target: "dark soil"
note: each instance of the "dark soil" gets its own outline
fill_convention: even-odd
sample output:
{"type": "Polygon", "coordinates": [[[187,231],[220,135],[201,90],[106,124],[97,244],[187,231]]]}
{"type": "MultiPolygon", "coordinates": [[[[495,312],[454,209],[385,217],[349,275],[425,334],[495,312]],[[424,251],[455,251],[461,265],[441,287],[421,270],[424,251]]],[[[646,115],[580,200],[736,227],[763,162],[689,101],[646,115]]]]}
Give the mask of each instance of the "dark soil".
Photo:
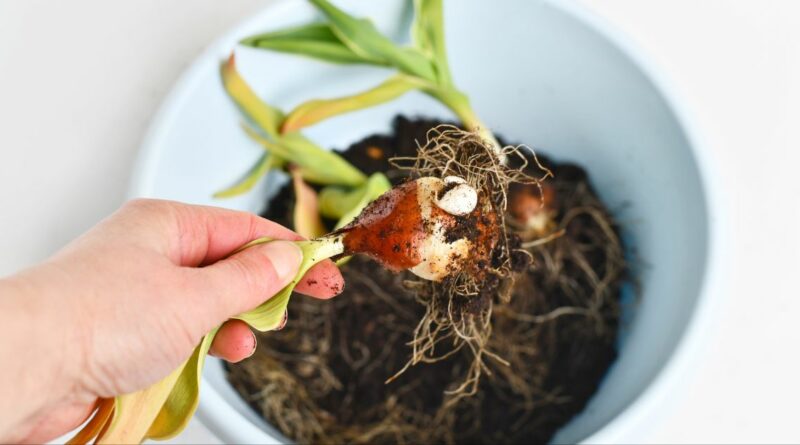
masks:
{"type": "MultiPolygon", "coordinates": [[[[556,176],[549,181],[554,197],[555,222],[553,233],[563,230],[563,235],[545,243],[535,243],[541,237],[522,232],[511,240],[517,246],[525,246],[528,253],[515,251],[511,261],[524,271],[518,275],[509,302],[494,297],[490,351],[511,364],[488,360],[477,394],[447,405],[444,392],[463,380],[473,357],[463,350],[440,362],[413,366],[389,384],[384,382],[406,364],[411,353],[408,343],[425,310],[409,286],[410,274],[388,272],[369,259],[354,256],[342,269],[348,287],[336,298],[327,302],[296,295],[289,304],[289,322],[283,331],[260,334],[255,357],[230,367],[229,379],[248,402],[287,437],[300,443],[542,443],[582,410],[615,357],[619,293],[626,272],[617,230],[603,204],[598,200],[582,167],[554,162],[538,157],[556,176]]],[[[394,134],[371,136],[345,150],[344,157],[367,173],[382,171],[396,184],[408,173],[391,168],[388,159],[395,156],[413,156],[429,129],[440,122],[399,118],[395,121],[394,134]]],[[[284,187],[271,202],[265,216],[291,227],[292,187],[284,187]]]]}

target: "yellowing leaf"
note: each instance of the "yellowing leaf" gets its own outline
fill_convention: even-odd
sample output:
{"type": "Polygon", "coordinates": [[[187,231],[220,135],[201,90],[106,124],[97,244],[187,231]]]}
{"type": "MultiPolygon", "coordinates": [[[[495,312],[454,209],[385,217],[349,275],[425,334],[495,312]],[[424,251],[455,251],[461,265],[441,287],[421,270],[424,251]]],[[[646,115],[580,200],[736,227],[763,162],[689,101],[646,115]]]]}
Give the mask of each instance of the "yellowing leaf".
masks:
{"type": "Polygon", "coordinates": [[[218,329],[218,327],[204,337],[193,353],[170,392],[167,399],[147,432],[146,438],[158,440],[170,439],[180,433],[186,426],[195,412],[199,402],[200,382],[205,359],[218,329]]]}
{"type": "Polygon", "coordinates": [[[293,168],[291,172],[295,196],[295,200],[293,216],[294,228],[297,233],[306,238],[310,239],[319,237],[327,232],[321,220],[318,209],[316,192],[304,182],[300,172],[293,168]]]}
{"type": "Polygon", "coordinates": [[[101,431],[98,443],[138,443],[147,438],[162,440],[173,437],[183,430],[196,410],[199,400],[200,377],[206,355],[217,331],[216,329],[204,337],[189,360],[165,378],[145,390],[117,397],[110,406],[102,405],[87,426],[73,439],[73,443],[85,443],[92,439],[91,434],[101,431]]]}
{"type": "MultiPolygon", "coordinates": [[[[354,186],[361,184],[366,180],[366,176],[334,152],[323,149],[297,132],[282,135],[278,129],[285,116],[281,111],[261,101],[236,70],[233,55],[222,69],[223,82],[227,92],[248,118],[255,123],[265,134],[260,134],[248,126],[244,126],[249,136],[257,141],[279,159],[296,165],[302,172],[305,179],[311,182],[322,184],[336,184],[354,186]]],[[[243,183],[236,184],[233,188],[221,192],[223,196],[230,196],[252,186],[258,179],[257,171],[250,175],[246,175],[243,183]]],[[[261,170],[267,166],[260,165],[261,170]]]]}
{"type": "Polygon", "coordinates": [[[356,110],[367,108],[382,103],[387,102],[400,96],[413,89],[429,86],[426,82],[401,73],[390,78],[379,85],[362,93],[333,99],[313,100],[303,103],[289,113],[283,123],[281,131],[285,133],[293,132],[328,118],[356,110]]]}
{"type": "Polygon", "coordinates": [[[148,388],[137,392],[116,397],[114,410],[107,428],[98,438],[97,443],[104,444],[137,443],[142,441],[153,422],[155,420],[187,363],[185,362],[166,377],[148,388]]]}
{"type": "Polygon", "coordinates": [[[236,70],[235,63],[235,57],[232,53],[227,62],[222,65],[221,72],[222,79],[225,90],[246,116],[250,119],[266,134],[273,138],[278,137],[280,125],[284,117],[283,113],[276,108],[270,106],[261,100],[239,74],[236,70]]]}
{"type": "Polygon", "coordinates": [[[112,398],[106,398],[100,400],[96,409],[88,423],[72,438],[65,443],[68,445],[85,444],[91,441],[97,437],[107,425],[115,407],[115,400],[112,398]]]}
{"type": "Polygon", "coordinates": [[[215,198],[227,198],[237,196],[245,193],[249,191],[254,187],[258,180],[267,174],[271,169],[276,167],[278,163],[275,162],[276,157],[268,153],[263,153],[259,159],[241,179],[231,186],[223,190],[217,192],[212,196],[215,198]]]}
{"type": "Polygon", "coordinates": [[[278,31],[260,34],[246,38],[239,43],[245,46],[295,54],[335,63],[350,64],[360,63],[378,65],[386,65],[385,61],[365,57],[354,52],[337,37],[329,24],[321,23],[317,23],[278,31]]]}

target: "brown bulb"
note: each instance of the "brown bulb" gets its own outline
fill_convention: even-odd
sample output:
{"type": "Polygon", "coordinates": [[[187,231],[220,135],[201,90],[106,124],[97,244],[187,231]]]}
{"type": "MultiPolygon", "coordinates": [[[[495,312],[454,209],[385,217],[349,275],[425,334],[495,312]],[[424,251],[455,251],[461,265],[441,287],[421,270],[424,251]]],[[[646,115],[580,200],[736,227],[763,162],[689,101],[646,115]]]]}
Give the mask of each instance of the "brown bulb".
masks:
{"type": "Polygon", "coordinates": [[[417,182],[411,181],[395,187],[368,205],[357,218],[340,231],[344,233],[343,242],[346,254],[365,253],[376,259],[386,267],[395,270],[409,269],[420,263],[419,246],[425,236],[420,208],[417,197],[417,182]]]}
{"type": "Polygon", "coordinates": [[[366,207],[359,217],[341,230],[345,254],[363,253],[371,256],[388,268],[395,270],[410,269],[412,273],[429,280],[438,281],[461,270],[477,258],[487,257],[497,239],[496,215],[484,215],[491,207],[480,201],[471,203],[474,207],[468,215],[454,215],[438,207],[443,193],[447,191],[445,182],[437,178],[425,177],[399,185],[383,195],[366,207]]]}

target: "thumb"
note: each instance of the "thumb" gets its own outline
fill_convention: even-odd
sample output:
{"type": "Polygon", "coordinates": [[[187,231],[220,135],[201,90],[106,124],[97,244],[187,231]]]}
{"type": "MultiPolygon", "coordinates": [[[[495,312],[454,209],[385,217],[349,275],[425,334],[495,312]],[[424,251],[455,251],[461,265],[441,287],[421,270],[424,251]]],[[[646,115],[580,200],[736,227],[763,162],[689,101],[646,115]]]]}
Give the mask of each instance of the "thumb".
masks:
{"type": "Polygon", "coordinates": [[[274,295],[291,282],[298,272],[303,256],[301,249],[294,243],[286,241],[272,241],[267,243],[248,248],[228,258],[201,269],[206,278],[202,280],[206,292],[219,302],[219,322],[253,308],[274,295]]]}

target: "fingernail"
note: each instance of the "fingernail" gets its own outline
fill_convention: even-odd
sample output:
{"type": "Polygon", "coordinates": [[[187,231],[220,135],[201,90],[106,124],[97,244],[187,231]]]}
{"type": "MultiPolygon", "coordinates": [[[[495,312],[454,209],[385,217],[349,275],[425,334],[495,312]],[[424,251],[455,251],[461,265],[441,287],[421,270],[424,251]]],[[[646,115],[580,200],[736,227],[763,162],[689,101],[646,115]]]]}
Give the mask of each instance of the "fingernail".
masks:
{"type": "Polygon", "coordinates": [[[280,324],[273,330],[278,331],[283,330],[286,325],[288,321],[288,310],[285,310],[284,313],[283,318],[280,324]]]}
{"type": "Polygon", "coordinates": [[[279,280],[283,283],[288,284],[296,275],[299,269],[303,256],[301,249],[296,244],[286,241],[273,241],[263,245],[262,252],[268,257],[274,268],[279,280]]]}
{"type": "Polygon", "coordinates": [[[252,351],[248,354],[247,358],[252,357],[256,351],[258,345],[257,336],[251,330],[251,334],[253,341],[252,351]]]}

